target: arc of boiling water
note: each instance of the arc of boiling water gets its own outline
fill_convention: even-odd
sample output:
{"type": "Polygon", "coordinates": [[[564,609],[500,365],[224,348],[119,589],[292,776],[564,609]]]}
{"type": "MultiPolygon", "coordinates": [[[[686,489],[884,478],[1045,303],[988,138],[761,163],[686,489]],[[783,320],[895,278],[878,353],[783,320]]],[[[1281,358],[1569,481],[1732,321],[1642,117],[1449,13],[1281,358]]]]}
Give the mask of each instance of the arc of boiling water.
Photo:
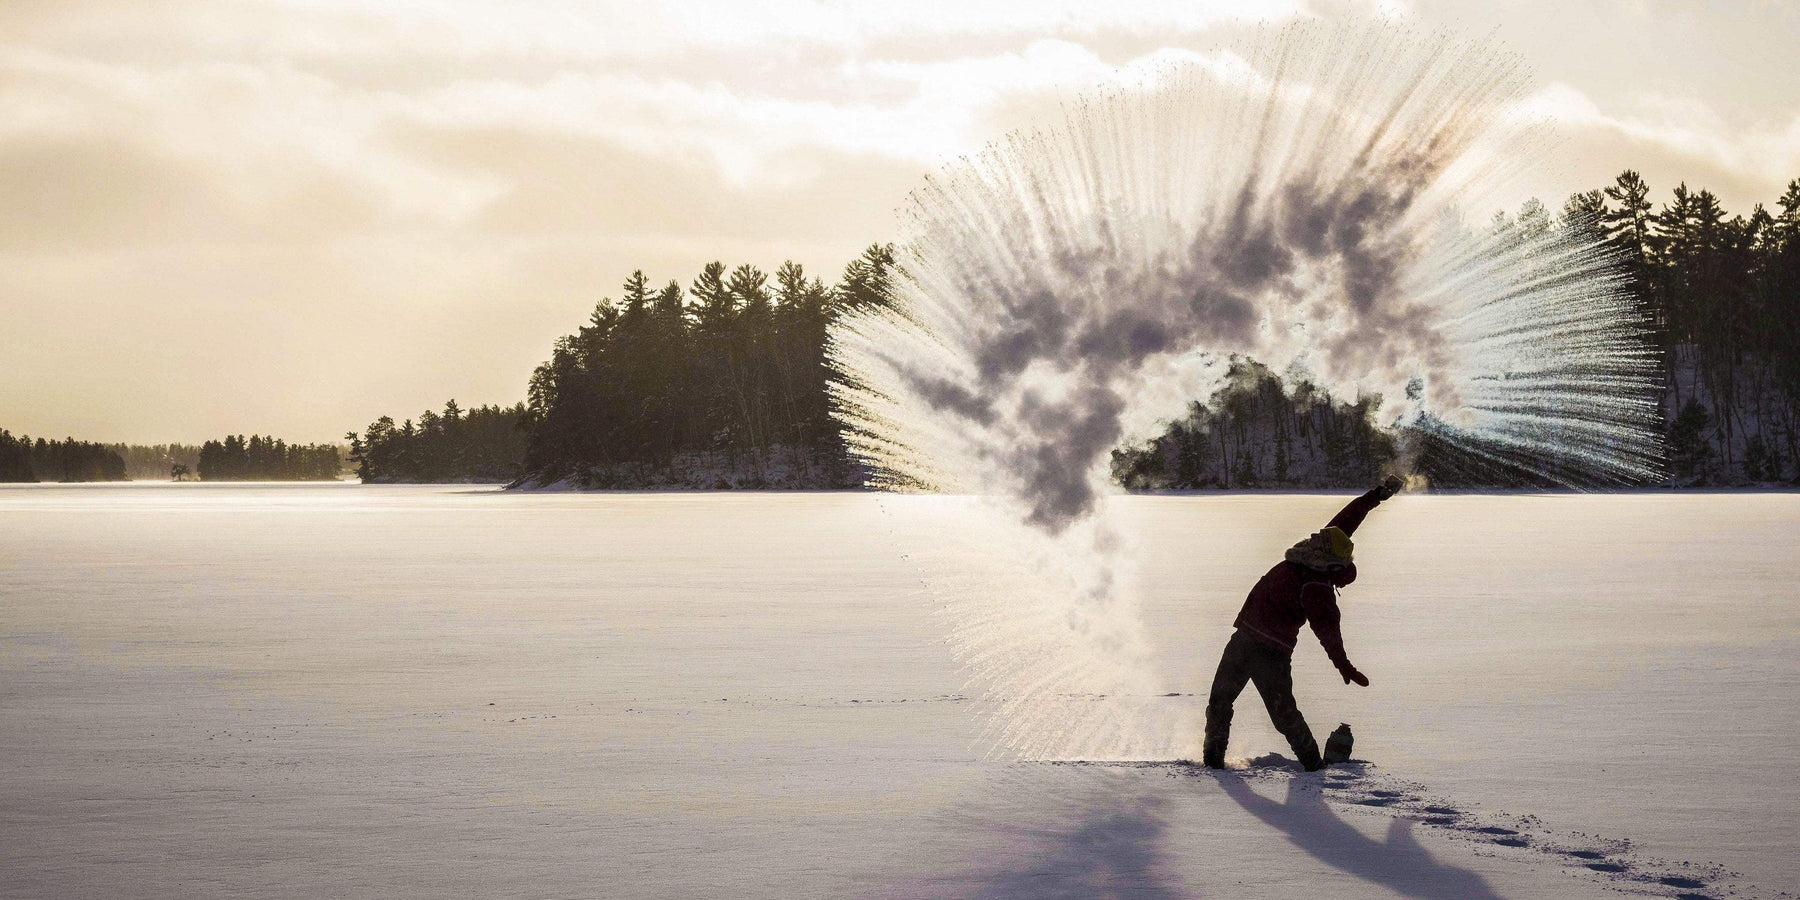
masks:
{"type": "Polygon", "coordinates": [[[1654,477],[1660,453],[1655,358],[1609,252],[1585,231],[1478,233],[1460,225],[1457,207],[1520,162],[1476,149],[1526,83],[1519,60],[1478,43],[1370,27],[1289,27],[1206,64],[1162,71],[1149,84],[1077,102],[1059,127],[1013,135],[930,179],[909,198],[892,307],[860,310],[835,324],[828,349],[835,412],[877,487],[986,494],[1007,512],[984,525],[993,567],[1013,577],[1005,597],[992,585],[950,591],[951,642],[999,713],[991,731],[998,745],[1032,757],[1157,752],[1179,745],[1181,724],[1139,701],[1156,689],[1129,581],[1129,551],[1105,518],[1106,458],[1123,437],[1211,392],[1218,357],[1243,353],[1277,369],[1300,364],[1337,396],[1375,393],[1398,400],[1391,423],[1571,485],[1617,483],[1654,477]]]}

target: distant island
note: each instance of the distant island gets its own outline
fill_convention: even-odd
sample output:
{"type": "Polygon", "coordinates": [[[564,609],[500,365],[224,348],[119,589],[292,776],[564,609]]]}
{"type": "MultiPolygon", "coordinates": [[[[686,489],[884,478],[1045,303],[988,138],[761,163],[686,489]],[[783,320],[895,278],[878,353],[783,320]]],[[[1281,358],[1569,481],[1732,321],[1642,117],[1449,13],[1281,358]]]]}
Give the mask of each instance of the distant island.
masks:
{"type": "Polygon", "coordinates": [[[342,461],[338,447],[325,444],[306,445],[290,444],[272,437],[235,435],[204,443],[199,451],[194,473],[200,481],[254,480],[259,481],[334,481],[342,478],[342,461]]]}
{"type": "Polygon", "coordinates": [[[893,249],[873,244],[830,287],[790,260],[775,271],[775,284],[755,266],[708,263],[686,291],[675,280],[653,290],[642,271],[631,273],[619,301],[601,300],[584,326],[555,342],[551,358],[533,372],[523,406],[479,408],[464,417],[428,412],[398,425],[388,416],[345,438],[364,481],[454,481],[496,479],[522,485],[566,484],[586,488],[741,489],[830,489],[859,487],[862,476],[849,461],[829,405],[825,348],[827,328],[838,315],[861,304],[886,303],[893,249]]]}
{"type": "Polygon", "coordinates": [[[0,428],[0,483],[73,482],[141,480],[255,481],[314,481],[342,479],[343,461],[338,447],[331,445],[300,445],[269,437],[236,435],[194,446],[177,444],[157,445],[107,444],[15,436],[0,428]]]}
{"type": "Polygon", "coordinates": [[[60,441],[41,438],[35,440],[25,435],[16,437],[6,430],[0,428],[0,482],[25,482],[50,481],[67,482],[128,480],[124,461],[120,455],[101,444],[77,441],[70,439],[60,441]]]}

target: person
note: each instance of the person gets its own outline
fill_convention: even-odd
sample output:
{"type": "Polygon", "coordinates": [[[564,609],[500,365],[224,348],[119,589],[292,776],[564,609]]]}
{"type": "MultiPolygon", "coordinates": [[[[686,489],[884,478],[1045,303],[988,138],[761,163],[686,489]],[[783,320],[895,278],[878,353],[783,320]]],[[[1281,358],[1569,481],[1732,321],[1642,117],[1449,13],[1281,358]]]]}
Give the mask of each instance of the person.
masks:
{"type": "Polygon", "coordinates": [[[1302,623],[1308,623],[1346,683],[1367,687],[1370,680],[1351,663],[1343,647],[1335,592],[1355,581],[1352,535],[1372,509],[1398,492],[1404,482],[1391,475],[1382,484],[1351,501],[1325,527],[1286,551],[1285,559],[1267,572],[1252,590],[1234,622],[1236,630],[1225,647],[1208,697],[1202,763],[1210,768],[1223,768],[1235,701],[1248,681],[1254,683],[1276,728],[1285,736],[1304,769],[1314,772],[1323,766],[1319,747],[1294,699],[1290,661],[1302,623]]]}

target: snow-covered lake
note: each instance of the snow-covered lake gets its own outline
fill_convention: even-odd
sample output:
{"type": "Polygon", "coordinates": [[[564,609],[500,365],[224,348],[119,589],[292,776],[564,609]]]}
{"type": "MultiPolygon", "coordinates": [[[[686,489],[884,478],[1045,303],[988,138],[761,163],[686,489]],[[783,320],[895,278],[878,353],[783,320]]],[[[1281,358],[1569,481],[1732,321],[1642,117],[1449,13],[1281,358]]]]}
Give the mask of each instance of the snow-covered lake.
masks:
{"type": "MultiPolygon", "coordinates": [[[[988,753],[981,702],[966,691],[910,547],[975,540],[941,499],[848,494],[516,495],[480,488],[335,485],[0,486],[0,895],[8,897],[1507,897],[1775,897],[1800,885],[1800,495],[1402,496],[1376,512],[1358,535],[1359,581],[1344,593],[1346,645],[1373,686],[1344,687],[1307,633],[1296,657],[1297,694],[1316,731],[1354,722],[1360,765],[1309,776],[1266,762],[1220,776],[1174,763],[1019,762],[988,753]]],[[[1289,543],[1324,523],[1344,495],[1222,495],[1114,500],[1145,554],[1146,618],[1171,704],[1199,705],[1243,594],[1289,543]]],[[[1232,757],[1287,751],[1250,689],[1240,701],[1232,757]]]]}

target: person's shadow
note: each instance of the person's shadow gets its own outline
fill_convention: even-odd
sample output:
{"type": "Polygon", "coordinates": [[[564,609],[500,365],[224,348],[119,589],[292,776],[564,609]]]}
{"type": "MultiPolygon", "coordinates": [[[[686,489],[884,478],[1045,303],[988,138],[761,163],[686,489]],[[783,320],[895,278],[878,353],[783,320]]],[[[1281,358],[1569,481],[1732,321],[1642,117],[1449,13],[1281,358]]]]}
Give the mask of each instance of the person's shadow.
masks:
{"type": "Polygon", "coordinates": [[[1093,807],[1071,830],[1050,836],[1037,850],[1030,866],[987,873],[974,897],[979,900],[1089,900],[1093,898],[1117,898],[1133,900],[1174,900],[1184,895],[1167,872],[1162,843],[1168,824],[1157,798],[1144,798],[1093,807]]]}
{"type": "Polygon", "coordinates": [[[1245,810],[1285,834],[1291,843],[1320,861],[1366,881],[1380,884],[1402,895],[1430,900],[1501,900],[1478,873],[1438,861],[1413,837],[1411,821],[1399,817],[1390,821],[1385,842],[1373,840],[1347,824],[1330,809],[1316,786],[1309,790],[1306,779],[1294,778],[1288,782],[1286,803],[1277,803],[1256,793],[1240,775],[1227,771],[1213,774],[1224,791],[1245,810]]]}

